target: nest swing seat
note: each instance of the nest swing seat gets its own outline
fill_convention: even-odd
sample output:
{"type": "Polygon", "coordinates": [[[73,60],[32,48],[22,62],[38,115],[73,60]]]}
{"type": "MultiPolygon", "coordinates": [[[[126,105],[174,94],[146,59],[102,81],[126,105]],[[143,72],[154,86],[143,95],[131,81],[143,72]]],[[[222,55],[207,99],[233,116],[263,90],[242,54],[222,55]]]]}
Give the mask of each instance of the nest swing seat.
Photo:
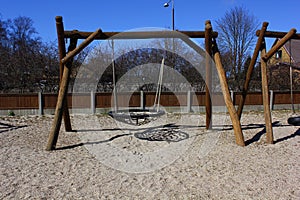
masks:
{"type": "MultiPolygon", "coordinates": [[[[123,122],[130,124],[134,124],[134,120],[135,121],[135,125],[140,125],[139,122],[140,119],[143,119],[145,124],[146,123],[152,121],[152,120],[165,114],[164,110],[160,109],[159,104],[161,95],[162,83],[164,67],[164,58],[162,58],[161,66],[160,68],[158,80],[156,93],[153,107],[149,109],[143,108],[138,108],[120,109],[119,111],[116,101],[117,103],[117,93],[115,89],[113,95],[114,96],[115,104],[115,110],[109,111],[108,114],[110,116],[118,121],[123,122]]],[[[114,87],[116,87],[114,61],[113,62],[113,81],[114,87]]]]}

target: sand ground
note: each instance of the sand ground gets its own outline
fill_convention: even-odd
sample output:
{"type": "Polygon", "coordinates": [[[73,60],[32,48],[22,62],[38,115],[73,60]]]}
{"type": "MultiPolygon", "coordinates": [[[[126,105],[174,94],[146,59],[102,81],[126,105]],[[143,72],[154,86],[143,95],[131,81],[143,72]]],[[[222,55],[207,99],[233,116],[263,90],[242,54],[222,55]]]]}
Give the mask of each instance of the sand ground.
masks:
{"type": "Polygon", "coordinates": [[[204,130],[205,115],[190,114],[181,116],[168,114],[167,118],[138,126],[116,123],[108,116],[72,115],[72,123],[77,132],[65,132],[63,125],[58,139],[57,150],[50,152],[45,150],[50,128],[53,120],[53,116],[30,116],[0,117],[0,199],[300,199],[300,132],[299,127],[287,125],[287,119],[291,113],[287,111],[277,111],[272,113],[275,144],[271,145],[265,143],[264,119],[262,112],[249,112],[244,114],[242,118],[242,127],[247,146],[241,147],[235,144],[234,135],[228,119],[221,121],[213,132],[204,130]]]}

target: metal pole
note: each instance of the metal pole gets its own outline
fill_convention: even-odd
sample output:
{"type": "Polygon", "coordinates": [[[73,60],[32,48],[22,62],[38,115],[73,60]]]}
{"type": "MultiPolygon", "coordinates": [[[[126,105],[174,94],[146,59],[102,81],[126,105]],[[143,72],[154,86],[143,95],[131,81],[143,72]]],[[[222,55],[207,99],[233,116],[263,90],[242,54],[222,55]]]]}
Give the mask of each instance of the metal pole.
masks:
{"type": "Polygon", "coordinates": [[[118,103],[117,94],[116,79],[115,65],[114,54],[114,40],[112,40],[112,62],[113,78],[113,84],[114,88],[113,91],[114,105],[114,109],[117,114],[118,111],[118,103]]]}
{"type": "Polygon", "coordinates": [[[192,97],[193,99],[192,94],[190,88],[187,93],[187,113],[193,112],[192,111],[192,102],[193,104],[192,99],[193,101],[192,97]]]}
{"type": "Polygon", "coordinates": [[[145,110],[145,104],[144,97],[144,93],[141,89],[140,94],[140,108],[143,110],[145,110]]]}
{"type": "MultiPolygon", "coordinates": [[[[175,28],[175,14],[174,16],[175,12],[174,5],[174,0],[172,0],[172,29],[174,32],[175,28]]],[[[172,56],[173,68],[175,68],[175,58],[174,60],[175,47],[174,36],[172,39],[172,51],[173,55],[172,56]]]]}
{"type": "Polygon", "coordinates": [[[90,94],[91,104],[90,108],[91,110],[91,114],[93,114],[93,116],[96,112],[96,104],[95,99],[96,101],[95,96],[95,92],[92,90],[90,94]]]}
{"type": "Polygon", "coordinates": [[[274,91],[272,90],[270,90],[270,110],[273,110],[274,98],[274,91]]]}
{"type": "Polygon", "coordinates": [[[291,44],[291,40],[289,40],[289,48],[290,58],[289,63],[290,61],[289,65],[290,63],[289,69],[290,67],[290,90],[291,106],[293,114],[295,114],[294,102],[293,95],[293,78],[292,63],[292,51],[291,44]]]}
{"type": "Polygon", "coordinates": [[[39,110],[39,115],[43,115],[44,114],[43,109],[43,99],[42,92],[38,92],[38,96],[39,110]]]}
{"type": "Polygon", "coordinates": [[[172,29],[174,32],[175,28],[175,13],[174,4],[174,0],[172,0],[172,29]]]}

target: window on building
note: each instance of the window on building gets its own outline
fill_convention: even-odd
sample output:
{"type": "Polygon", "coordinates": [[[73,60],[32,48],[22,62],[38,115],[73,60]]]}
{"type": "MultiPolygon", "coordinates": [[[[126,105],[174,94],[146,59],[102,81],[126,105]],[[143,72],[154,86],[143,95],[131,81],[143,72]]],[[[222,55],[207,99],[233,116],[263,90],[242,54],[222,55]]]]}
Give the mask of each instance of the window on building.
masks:
{"type": "Polygon", "coordinates": [[[282,57],[282,50],[278,50],[275,55],[276,60],[277,59],[281,59],[282,57]]]}

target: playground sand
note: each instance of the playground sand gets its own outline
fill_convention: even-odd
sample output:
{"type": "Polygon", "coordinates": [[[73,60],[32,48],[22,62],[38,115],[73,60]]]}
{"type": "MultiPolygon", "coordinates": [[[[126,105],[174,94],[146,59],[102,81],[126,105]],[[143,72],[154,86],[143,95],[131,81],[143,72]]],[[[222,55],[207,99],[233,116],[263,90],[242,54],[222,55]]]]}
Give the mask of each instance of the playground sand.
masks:
{"type": "MultiPolygon", "coordinates": [[[[264,124],[263,112],[253,112],[245,113],[242,118],[243,130],[245,138],[250,144],[245,147],[240,147],[235,144],[233,132],[230,126],[223,126],[224,130],[214,131],[206,132],[201,124],[205,124],[205,116],[185,115],[188,119],[180,121],[185,124],[177,129],[189,135],[179,134],[184,139],[176,141],[170,137],[168,141],[154,141],[142,140],[136,137],[141,130],[147,130],[147,125],[140,125],[138,131],[131,130],[129,125],[124,126],[125,132],[113,123],[111,118],[104,116],[95,117],[86,115],[72,116],[72,124],[79,132],[65,132],[63,125],[60,133],[57,146],[58,150],[50,152],[45,151],[53,116],[0,117],[0,199],[300,199],[300,140],[298,128],[287,124],[287,119],[291,114],[286,111],[277,111],[272,113],[274,136],[276,143],[271,145],[265,143],[264,124]],[[149,162],[144,162],[145,154],[167,148],[174,148],[167,145],[174,145],[175,155],[167,150],[160,153],[165,160],[149,156],[149,162]],[[138,160],[128,158],[128,162],[115,152],[112,148],[125,150],[133,155],[138,155],[142,158],[138,160]],[[200,127],[191,126],[195,119],[199,121],[200,127]],[[95,123],[101,122],[100,127],[93,127],[93,119],[95,123]],[[158,165],[146,165],[154,160],[158,165]]],[[[229,119],[222,123],[230,125],[229,119]]]]}

